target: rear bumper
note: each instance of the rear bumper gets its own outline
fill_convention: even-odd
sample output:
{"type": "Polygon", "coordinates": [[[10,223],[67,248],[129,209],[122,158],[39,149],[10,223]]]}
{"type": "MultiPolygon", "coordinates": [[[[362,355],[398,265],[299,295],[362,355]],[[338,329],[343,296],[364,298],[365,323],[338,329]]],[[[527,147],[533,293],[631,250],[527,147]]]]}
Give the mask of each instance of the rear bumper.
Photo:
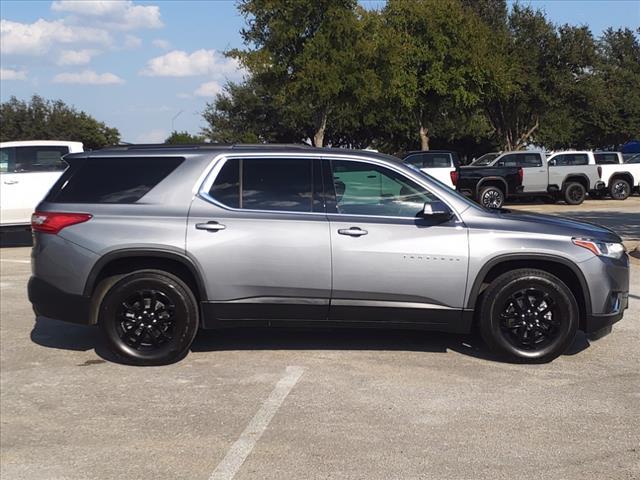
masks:
{"type": "Polygon", "coordinates": [[[33,306],[35,314],[63,321],[79,324],[91,325],[91,320],[90,309],[91,305],[90,298],[80,295],[71,294],[63,291],[43,280],[37,277],[32,276],[29,281],[28,286],[28,297],[33,306]]]}

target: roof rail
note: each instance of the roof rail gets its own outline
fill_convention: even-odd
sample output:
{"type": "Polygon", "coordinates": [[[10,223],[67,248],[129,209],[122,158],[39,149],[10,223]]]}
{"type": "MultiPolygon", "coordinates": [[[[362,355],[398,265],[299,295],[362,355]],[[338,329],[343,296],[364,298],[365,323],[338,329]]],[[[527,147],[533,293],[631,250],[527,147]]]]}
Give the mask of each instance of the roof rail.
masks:
{"type": "Polygon", "coordinates": [[[251,149],[286,148],[301,148],[299,149],[313,148],[309,145],[305,144],[285,144],[281,143],[251,144],[243,144],[203,143],[201,144],[122,144],[104,147],[105,150],[121,150],[123,151],[149,149],[186,149],[203,150],[227,148],[251,149]]]}

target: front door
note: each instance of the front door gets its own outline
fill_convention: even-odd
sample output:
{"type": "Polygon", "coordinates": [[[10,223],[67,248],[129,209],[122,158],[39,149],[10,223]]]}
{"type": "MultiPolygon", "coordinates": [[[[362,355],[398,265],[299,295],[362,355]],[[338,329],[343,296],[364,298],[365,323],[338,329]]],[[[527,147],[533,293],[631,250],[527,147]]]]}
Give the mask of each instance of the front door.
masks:
{"type": "Polygon", "coordinates": [[[208,300],[205,313],[214,320],[269,319],[322,320],[327,319],[331,285],[331,258],[329,228],[321,198],[322,190],[319,159],[291,158],[265,158],[247,157],[222,159],[214,168],[213,178],[205,182],[205,191],[197,195],[192,204],[187,227],[187,251],[199,267],[205,278],[208,300]]]}
{"type": "Polygon", "coordinates": [[[331,226],[333,285],[330,315],[331,320],[380,321],[445,326],[452,330],[464,330],[461,313],[464,302],[468,263],[468,230],[455,218],[438,221],[421,216],[424,204],[439,199],[423,186],[399,172],[369,161],[353,160],[330,160],[324,164],[332,172],[325,177],[328,184],[333,183],[335,202],[327,201],[328,215],[331,226]]]}

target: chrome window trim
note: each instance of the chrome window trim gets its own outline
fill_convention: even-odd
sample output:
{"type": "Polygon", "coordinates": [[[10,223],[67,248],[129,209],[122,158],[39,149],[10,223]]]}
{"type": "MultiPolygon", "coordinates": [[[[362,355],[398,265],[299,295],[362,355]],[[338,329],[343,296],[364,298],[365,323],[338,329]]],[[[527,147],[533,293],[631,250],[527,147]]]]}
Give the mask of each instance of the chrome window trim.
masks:
{"type": "Polygon", "coordinates": [[[425,189],[439,200],[447,205],[454,215],[456,224],[463,224],[459,212],[447,201],[435,193],[422,181],[422,177],[417,175],[409,175],[404,171],[387,162],[371,157],[357,157],[353,155],[321,152],[316,153],[308,152],[299,153],[281,152],[247,152],[243,153],[223,153],[215,156],[197,180],[193,189],[194,195],[227,211],[269,214],[288,214],[302,216],[326,216],[328,215],[349,218],[355,217],[362,218],[368,217],[373,218],[397,220],[411,220],[415,217],[407,217],[345,214],[320,212],[306,212],[279,210],[268,210],[238,209],[222,204],[208,194],[217,176],[227,160],[233,159],[256,158],[288,158],[332,160],[345,160],[366,163],[371,163],[391,170],[410,179],[425,189]]]}

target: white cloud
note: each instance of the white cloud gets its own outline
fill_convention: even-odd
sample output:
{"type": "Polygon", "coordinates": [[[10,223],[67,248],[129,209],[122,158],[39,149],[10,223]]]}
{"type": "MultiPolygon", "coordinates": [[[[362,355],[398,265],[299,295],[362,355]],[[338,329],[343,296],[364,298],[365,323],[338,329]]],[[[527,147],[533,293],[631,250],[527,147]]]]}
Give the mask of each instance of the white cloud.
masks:
{"type": "Polygon", "coordinates": [[[131,49],[139,48],[142,44],[142,40],[138,37],[133,35],[126,35],[125,40],[125,47],[131,49]]]}
{"type": "Polygon", "coordinates": [[[110,34],[102,29],[81,26],[73,27],[68,26],[62,20],[50,21],[40,19],[30,24],[10,21],[3,18],[0,22],[0,50],[2,54],[42,55],[47,53],[51,48],[57,45],[65,45],[77,43],[86,44],[109,45],[112,41],[110,34]]]}
{"type": "Polygon", "coordinates": [[[83,49],[81,50],[63,50],[58,57],[57,64],[62,66],[85,65],[91,62],[92,57],[99,53],[97,50],[87,49],[83,49]]]}
{"type": "Polygon", "coordinates": [[[165,139],[169,137],[168,131],[161,129],[152,129],[152,130],[144,132],[136,137],[135,142],[138,143],[162,143],[165,139]]]}
{"type": "Polygon", "coordinates": [[[62,73],[55,76],[53,80],[56,83],[80,84],[93,85],[121,84],[125,81],[113,73],[107,73],[99,74],[91,70],[86,70],[79,73],[62,73]]]}
{"type": "Polygon", "coordinates": [[[0,68],[0,81],[13,80],[26,80],[26,71],[20,71],[12,69],[8,69],[0,68]]]}
{"type": "Polygon", "coordinates": [[[152,42],[153,46],[154,46],[163,50],[167,50],[171,47],[171,43],[166,40],[162,39],[154,39],[152,42]]]}
{"type": "Polygon", "coordinates": [[[116,30],[128,30],[148,28],[159,28],[163,26],[159,7],[154,5],[136,5],[130,0],[95,0],[91,1],[81,0],[56,0],[50,5],[53,11],[71,14],[79,20],[92,19],[103,25],[116,30]]]}
{"type": "Polygon", "coordinates": [[[210,75],[216,78],[225,78],[228,76],[240,76],[242,72],[236,59],[224,57],[221,53],[215,50],[208,50],[200,49],[190,54],[184,51],[175,50],[161,56],[153,58],[147,62],[146,67],[139,73],[148,76],[185,77],[187,76],[210,75]]]}
{"type": "Polygon", "coordinates": [[[194,91],[194,95],[202,97],[215,97],[217,94],[222,92],[223,88],[218,82],[214,81],[210,81],[202,84],[194,91]]]}

